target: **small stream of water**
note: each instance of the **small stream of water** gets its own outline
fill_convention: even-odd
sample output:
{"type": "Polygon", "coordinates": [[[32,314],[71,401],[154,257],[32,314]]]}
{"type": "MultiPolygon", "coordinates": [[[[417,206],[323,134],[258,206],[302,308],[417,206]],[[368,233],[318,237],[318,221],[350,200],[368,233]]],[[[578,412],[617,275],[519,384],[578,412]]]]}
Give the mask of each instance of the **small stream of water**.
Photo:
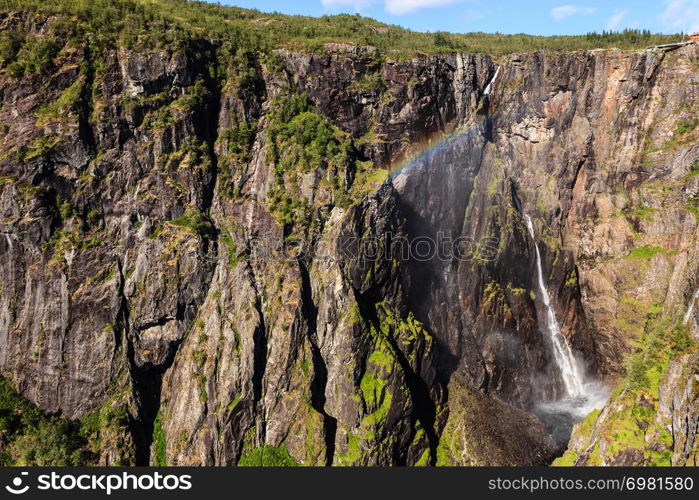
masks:
{"type": "Polygon", "coordinates": [[[494,75],[487,85],[484,91],[483,96],[486,97],[490,96],[492,92],[494,84],[501,70],[501,66],[498,66],[494,75]]]}
{"type": "Polygon", "coordinates": [[[685,325],[689,324],[690,320],[691,319],[694,312],[695,302],[696,304],[697,299],[699,299],[699,289],[697,289],[691,299],[686,313],[683,322],[685,325]]]}

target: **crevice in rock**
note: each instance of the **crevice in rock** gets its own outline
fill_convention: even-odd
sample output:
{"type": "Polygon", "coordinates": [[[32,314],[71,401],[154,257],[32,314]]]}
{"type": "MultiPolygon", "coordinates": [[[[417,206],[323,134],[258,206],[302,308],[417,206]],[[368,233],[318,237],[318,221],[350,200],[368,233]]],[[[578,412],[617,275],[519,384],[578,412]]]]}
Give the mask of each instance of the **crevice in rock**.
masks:
{"type": "Polygon", "coordinates": [[[253,412],[257,413],[258,408],[258,404],[262,398],[263,386],[263,381],[266,368],[267,358],[267,334],[263,307],[261,295],[253,278],[254,272],[249,261],[246,261],[248,269],[250,284],[255,294],[255,301],[254,306],[258,316],[258,324],[255,328],[253,335],[253,341],[254,345],[253,354],[253,373],[252,377],[253,397],[253,412]]]}
{"type": "MultiPolygon", "coordinates": [[[[205,81],[206,86],[210,94],[208,99],[204,106],[202,119],[202,127],[203,137],[206,142],[210,160],[209,175],[208,181],[204,186],[202,202],[202,211],[208,212],[213,202],[215,188],[218,175],[218,158],[216,152],[215,145],[218,139],[218,125],[221,108],[221,88],[219,80],[214,77],[207,71],[202,71],[205,81]]],[[[218,69],[216,50],[214,47],[208,47],[208,54],[209,60],[205,62],[212,67],[212,74],[217,75],[218,69]]]]}
{"type": "MultiPolygon", "coordinates": [[[[116,349],[118,349],[124,339],[126,339],[126,349],[125,354],[129,372],[134,388],[134,396],[139,404],[138,395],[136,388],[135,375],[136,369],[134,347],[129,331],[130,306],[124,291],[125,282],[126,282],[121,261],[117,258],[117,269],[119,277],[118,291],[119,299],[119,307],[116,318],[114,332],[116,349]]],[[[141,419],[141,415],[133,415],[129,412],[129,431],[132,437],[134,444],[136,465],[148,465],[150,457],[150,442],[148,439],[148,434],[144,432],[144,421],[141,419]]]]}
{"type": "Polygon", "coordinates": [[[330,467],[333,463],[335,448],[335,440],[337,428],[337,419],[329,415],[325,409],[326,398],[325,393],[328,375],[327,368],[317,341],[317,314],[318,310],[312,298],[312,291],[308,269],[300,258],[298,262],[302,285],[302,309],[303,315],[307,322],[309,343],[311,347],[314,370],[314,377],[311,388],[312,392],[311,404],[316,411],[323,415],[325,434],[326,456],[326,465],[330,467]]]}
{"type": "Polygon", "coordinates": [[[179,313],[177,318],[170,316],[165,316],[158,318],[145,322],[137,327],[136,330],[140,332],[145,330],[159,326],[163,326],[168,323],[177,319],[180,319],[181,315],[179,313]]]}
{"type": "Polygon", "coordinates": [[[130,308],[128,300],[124,292],[125,278],[122,263],[117,259],[117,267],[119,275],[119,288],[120,306],[117,318],[115,332],[115,341],[119,346],[122,341],[122,332],[126,342],[126,357],[133,387],[133,393],[138,409],[138,416],[130,415],[130,426],[129,430],[133,438],[135,449],[136,465],[149,465],[154,423],[160,408],[160,398],[164,373],[172,365],[179,343],[174,347],[173,352],[162,366],[155,366],[148,364],[139,367],[135,360],[135,349],[133,339],[130,330],[130,308]]]}
{"type": "Polygon", "coordinates": [[[90,156],[93,156],[97,150],[97,143],[92,126],[90,122],[90,117],[93,107],[92,93],[95,79],[95,69],[89,42],[85,47],[85,57],[86,63],[85,80],[81,90],[80,98],[82,101],[82,106],[80,106],[79,121],[79,136],[81,140],[89,149],[90,156]]]}

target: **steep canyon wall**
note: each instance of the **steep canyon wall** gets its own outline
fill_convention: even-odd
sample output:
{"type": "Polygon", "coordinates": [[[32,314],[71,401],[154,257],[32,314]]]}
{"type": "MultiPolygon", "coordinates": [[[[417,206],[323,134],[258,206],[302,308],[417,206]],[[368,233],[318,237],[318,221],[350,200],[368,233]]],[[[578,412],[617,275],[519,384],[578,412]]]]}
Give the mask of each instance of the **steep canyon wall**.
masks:
{"type": "MultiPolygon", "coordinates": [[[[0,76],[0,369],[21,394],[46,411],[72,420],[99,419],[91,441],[96,463],[232,464],[264,445],[285,449],[296,462],[312,465],[547,464],[560,452],[533,409],[561,394],[562,384],[538,319],[544,314],[537,292],[534,244],[539,244],[545,277],[561,329],[591,377],[614,389],[607,405],[577,426],[562,463],[593,464],[687,463],[696,460],[696,356],[690,336],[698,336],[696,311],[685,328],[679,325],[699,284],[697,94],[698,46],[666,53],[606,51],[518,55],[495,61],[487,55],[453,54],[385,62],[368,49],[336,47],[329,53],[228,54],[206,40],[186,51],[116,49],[97,55],[87,45],[62,47],[48,75],[0,76]],[[460,258],[406,258],[387,251],[393,241],[445,238],[471,242],[460,258]],[[362,242],[378,240],[382,258],[369,258],[362,242]],[[538,240],[532,242],[521,212],[530,213],[538,240]]],[[[42,36],[52,22],[13,13],[2,18],[0,28],[42,36]]]]}

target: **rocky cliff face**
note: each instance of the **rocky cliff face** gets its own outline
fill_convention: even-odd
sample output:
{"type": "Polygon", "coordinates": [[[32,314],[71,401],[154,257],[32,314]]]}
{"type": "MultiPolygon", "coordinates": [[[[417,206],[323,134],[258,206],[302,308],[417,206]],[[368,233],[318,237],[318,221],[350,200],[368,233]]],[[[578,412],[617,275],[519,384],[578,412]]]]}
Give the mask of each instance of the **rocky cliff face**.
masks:
{"type": "MultiPolygon", "coordinates": [[[[113,49],[97,55],[86,46],[63,45],[45,75],[0,74],[0,225],[0,369],[21,393],[47,412],[72,419],[98,418],[90,441],[98,463],[235,464],[264,445],[307,465],[543,464],[553,459],[559,448],[537,415],[536,406],[561,394],[561,379],[538,321],[543,313],[534,271],[534,244],[539,244],[547,284],[563,332],[593,378],[616,389],[607,406],[578,425],[563,461],[578,463],[685,463],[696,459],[696,356],[690,336],[697,314],[682,324],[694,290],[698,288],[699,149],[696,138],[698,48],[692,45],[670,53],[604,51],[513,56],[497,63],[488,56],[456,54],[385,63],[367,49],[335,47],[328,54],[234,54],[204,40],[187,51],[113,49]],[[417,241],[447,242],[452,253],[419,252],[417,241]],[[532,241],[521,214],[532,216],[538,241],[532,241]]],[[[51,34],[51,21],[10,13],[0,27],[39,37],[51,34]]]]}

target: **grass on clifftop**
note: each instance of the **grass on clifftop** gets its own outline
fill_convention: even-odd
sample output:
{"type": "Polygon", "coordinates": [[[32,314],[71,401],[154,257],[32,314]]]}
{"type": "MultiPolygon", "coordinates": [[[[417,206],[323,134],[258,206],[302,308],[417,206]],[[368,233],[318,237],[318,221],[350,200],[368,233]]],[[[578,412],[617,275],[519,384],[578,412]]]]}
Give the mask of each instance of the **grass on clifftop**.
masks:
{"type": "MultiPolygon", "coordinates": [[[[88,38],[94,43],[108,45],[117,43],[131,47],[147,48],[183,44],[199,39],[231,42],[236,46],[262,52],[282,47],[298,50],[323,51],[326,43],[346,43],[361,46],[372,46],[389,58],[411,57],[417,53],[469,52],[488,53],[495,55],[543,50],[562,51],[602,48],[639,49],[651,45],[673,42],[681,39],[680,35],[654,35],[646,31],[628,30],[621,32],[567,36],[542,37],[522,34],[512,35],[478,33],[454,34],[444,32],[428,33],[413,32],[397,26],[387,25],[359,15],[340,15],[316,17],[292,16],[203,2],[179,0],[58,0],[51,2],[40,0],[0,0],[0,11],[28,11],[51,15],[66,15],[62,27],[80,40],[88,38]]],[[[21,47],[21,40],[5,36],[0,42],[0,61],[7,60],[6,56],[21,47]]],[[[40,65],[42,53],[32,62],[40,65]]]]}

